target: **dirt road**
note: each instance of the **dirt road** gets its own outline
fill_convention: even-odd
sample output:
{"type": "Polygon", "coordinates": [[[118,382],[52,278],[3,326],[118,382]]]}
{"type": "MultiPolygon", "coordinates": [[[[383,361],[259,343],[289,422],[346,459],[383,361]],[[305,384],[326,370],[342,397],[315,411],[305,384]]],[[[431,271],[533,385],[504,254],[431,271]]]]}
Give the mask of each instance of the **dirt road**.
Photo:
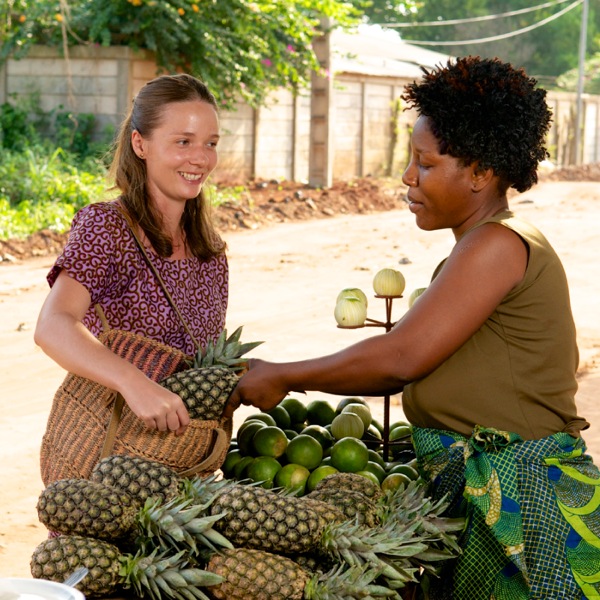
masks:
{"type": "MultiPolygon", "coordinates": [[[[453,241],[449,232],[420,232],[408,210],[396,210],[391,212],[280,224],[261,229],[226,234],[231,270],[231,294],[228,328],[244,324],[244,340],[266,340],[253,354],[269,359],[282,360],[304,358],[335,350],[374,333],[373,329],[339,330],[332,317],[336,294],[344,287],[360,287],[370,296],[373,273],[386,265],[401,269],[407,281],[407,292],[427,284],[432,270],[449,251],[453,241]]],[[[65,374],[33,344],[32,333],[38,311],[47,292],[45,274],[54,259],[48,257],[0,267],[0,482],[0,576],[29,576],[29,559],[35,546],[45,537],[45,529],[38,523],[35,506],[41,487],[38,468],[38,451],[52,396],[65,374]]],[[[547,182],[512,200],[513,209],[540,227],[562,257],[571,286],[573,308],[578,328],[582,369],[578,399],[580,413],[593,424],[585,436],[592,455],[600,457],[600,321],[598,317],[600,290],[598,259],[600,252],[600,184],[589,182],[547,182]]],[[[384,319],[382,300],[370,298],[369,317],[384,319]]],[[[393,319],[400,317],[407,307],[405,297],[394,304],[393,319]]],[[[384,411],[381,398],[371,399],[374,413],[381,419],[384,411]]],[[[392,405],[393,419],[402,416],[398,398],[392,405]]],[[[241,422],[250,409],[244,408],[236,413],[236,424],[241,422]]],[[[311,394],[309,398],[327,396],[311,394]]]]}

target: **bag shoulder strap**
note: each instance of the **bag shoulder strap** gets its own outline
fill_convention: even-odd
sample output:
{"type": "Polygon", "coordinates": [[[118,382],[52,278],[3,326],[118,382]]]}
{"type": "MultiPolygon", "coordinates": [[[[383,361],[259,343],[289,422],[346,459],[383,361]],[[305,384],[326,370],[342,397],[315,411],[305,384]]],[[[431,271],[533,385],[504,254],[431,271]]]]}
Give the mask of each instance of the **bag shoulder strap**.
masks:
{"type": "Polygon", "coordinates": [[[115,392],[114,399],[113,410],[111,414],[111,418],[108,425],[103,445],[100,456],[100,459],[106,458],[112,454],[116,436],[116,433],[120,422],[125,401],[121,393],[115,392]]]}
{"type": "MultiPolygon", "coordinates": [[[[167,299],[167,300],[182,324],[186,332],[191,338],[196,349],[200,348],[200,345],[188,326],[186,321],[173,299],[160,274],[156,267],[149,257],[143,244],[136,232],[135,228],[128,215],[124,214],[126,220],[130,228],[131,233],[147,264],[157,280],[167,299]]],[[[123,209],[119,210],[124,213],[123,209]]]]}

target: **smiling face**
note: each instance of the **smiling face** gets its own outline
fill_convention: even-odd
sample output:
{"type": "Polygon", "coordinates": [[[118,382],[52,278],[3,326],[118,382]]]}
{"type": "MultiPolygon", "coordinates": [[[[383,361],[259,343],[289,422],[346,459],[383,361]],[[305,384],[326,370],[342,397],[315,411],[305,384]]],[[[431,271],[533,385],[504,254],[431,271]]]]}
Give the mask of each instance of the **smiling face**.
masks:
{"type": "Polygon", "coordinates": [[[424,230],[434,230],[446,228],[452,228],[456,234],[460,230],[466,229],[468,220],[473,217],[474,212],[477,208],[477,198],[473,193],[474,171],[472,166],[463,166],[458,159],[448,154],[439,154],[439,142],[432,132],[427,117],[420,116],[415,123],[411,140],[411,154],[410,161],[403,175],[403,181],[408,187],[409,209],[415,214],[418,227],[424,230]]]}
{"type": "Polygon", "coordinates": [[[146,162],[147,184],[151,199],[159,208],[165,208],[171,203],[182,203],[197,196],[206,180],[218,163],[217,144],[219,140],[219,123],[217,114],[212,104],[199,100],[165,104],[159,124],[147,138],[134,129],[131,139],[134,152],[146,162]]]}

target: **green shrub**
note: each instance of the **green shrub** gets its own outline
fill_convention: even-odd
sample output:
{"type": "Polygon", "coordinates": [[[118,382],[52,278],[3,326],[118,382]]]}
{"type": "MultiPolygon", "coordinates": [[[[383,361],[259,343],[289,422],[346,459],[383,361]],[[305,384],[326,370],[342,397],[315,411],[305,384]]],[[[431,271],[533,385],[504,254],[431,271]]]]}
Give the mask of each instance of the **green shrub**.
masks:
{"type": "Polygon", "coordinates": [[[26,99],[21,99],[19,105],[14,98],[12,103],[7,101],[0,106],[0,147],[11,150],[21,150],[32,144],[40,143],[41,139],[39,132],[41,121],[38,99],[31,96],[26,99]]]}
{"type": "Polygon", "coordinates": [[[4,151],[0,160],[0,239],[8,239],[12,237],[22,237],[46,228],[60,232],[68,230],[72,219],[77,210],[87,204],[107,197],[106,186],[106,172],[101,162],[88,160],[88,171],[75,166],[73,156],[61,149],[50,152],[43,146],[27,149],[23,152],[11,151],[4,151]]]}
{"type": "MultiPolygon", "coordinates": [[[[107,164],[110,148],[109,142],[93,142],[92,135],[95,125],[95,116],[86,114],[77,114],[60,110],[45,113],[40,110],[36,98],[32,97],[28,101],[19,105],[7,103],[0,106],[0,212],[0,239],[21,238],[45,228],[60,232],[68,230],[75,212],[85,205],[116,195],[107,193],[107,164]]],[[[210,183],[207,187],[208,199],[215,205],[240,202],[247,191],[245,187],[219,188],[210,183]]],[[[107,139],[113,132],[105,131],[107,139]]]]}

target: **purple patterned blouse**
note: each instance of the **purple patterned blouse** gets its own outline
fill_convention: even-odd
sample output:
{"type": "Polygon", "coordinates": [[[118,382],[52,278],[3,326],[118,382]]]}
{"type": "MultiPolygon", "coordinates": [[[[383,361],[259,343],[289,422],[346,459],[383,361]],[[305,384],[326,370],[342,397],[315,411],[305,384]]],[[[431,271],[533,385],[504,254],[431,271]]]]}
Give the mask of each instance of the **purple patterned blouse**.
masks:
{"type": "MultiPolygon", "coordinates": [[[[46,278],[52,287],[60,271],[64,270],[89,291],[92,303],[83,321],[85,326],[96,336],[102,331],[102,325],[94,309],[95,303],[101,305],[111,328],[125,330],[146,336],[179,349],[192,356],[196,349],[143,256],[124,217],[117,208],[116,201],[90,204],[79,211],[73,221],[67,244],[46,278]]],[[[225,326],[228,297],[228,265],[225,253],[205,261],[195,257],[178,260],[170,260],[158,256],[151,247],[146,247],[147,253],[160,274],[176,305],[199,343],[204,346],[210,338],[215,340],[225,326]]]]}

